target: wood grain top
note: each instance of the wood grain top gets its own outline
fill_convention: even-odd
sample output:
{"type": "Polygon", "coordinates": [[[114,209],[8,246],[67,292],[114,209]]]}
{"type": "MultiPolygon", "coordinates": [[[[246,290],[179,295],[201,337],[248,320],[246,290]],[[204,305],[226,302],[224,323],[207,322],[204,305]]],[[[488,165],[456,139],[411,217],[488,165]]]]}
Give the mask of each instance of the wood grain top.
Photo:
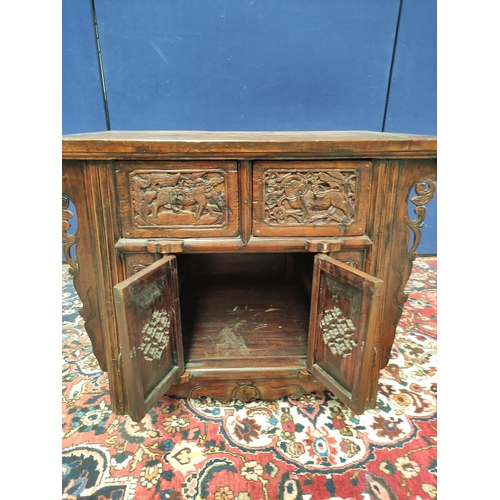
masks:
{"type": "Polygon", "coordinates": [[[62,137],[62,151],[63,159],[145,159],[198,158],[209,155],[213,158],[316,158],[320,157],[337,158],[349,157],[420,158],[437,157],[437,138],[432,136],[364,131],[273,131],[265,132],[203,131],[175,131],[109,131],[67,135],[62,137]]]}

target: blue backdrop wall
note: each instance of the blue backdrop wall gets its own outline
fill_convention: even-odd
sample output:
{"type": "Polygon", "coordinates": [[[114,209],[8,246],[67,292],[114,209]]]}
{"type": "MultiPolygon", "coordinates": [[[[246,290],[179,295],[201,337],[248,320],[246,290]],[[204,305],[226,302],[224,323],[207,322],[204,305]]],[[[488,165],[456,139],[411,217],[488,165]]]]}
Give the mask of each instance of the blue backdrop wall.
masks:
{"type": "MultiPolygon", "coordinates": [[[[429,134],[436,135],[436,0],[230,0],[149,0],[145,2],[129,0],[63,0],[63,134],[113,129],[284,130],[370,130],[429,134]],[[99,36],[101,60],[96,49],[96,30],[99,36]]],[[[437,254],[436,201],[430,203],[419,254],[437,254]]]]}

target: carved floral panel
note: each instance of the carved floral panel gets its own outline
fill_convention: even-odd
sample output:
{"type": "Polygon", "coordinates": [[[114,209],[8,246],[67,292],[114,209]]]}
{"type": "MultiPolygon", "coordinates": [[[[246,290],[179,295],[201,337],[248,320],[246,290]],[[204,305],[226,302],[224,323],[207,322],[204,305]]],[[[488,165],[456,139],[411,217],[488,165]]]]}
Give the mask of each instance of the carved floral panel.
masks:
{"type": "Polygon", "coordinates": [[[137,350],[141,350],[145,359],[149,361],[157,360],[161,359],[162,355],[168,344],[170,336],[170,325],[171,321],[169,313],[163,310],[153,312],[149,321],[144,326],[142,330],[142,341],[139,347],[131,349],[131,357],[135,356],[137,350]]]}
{"type": "Polygon", "coordinates": [[[355,341],[355,327],[351,319],[345,316],[339,307],[335,306],[333,308],[325,310],[322,315],[320,322],[320,326],[324,342],[329,348],[333,354],[345,358],[351,355],[353,350],[358,345],[355,341]]]}
{"type": "Polygon", "coordinates": [[[228,223],[229,211],[226,199],[226,174],[223,170],[184,172],[147,170],[149,171],[135,171],[130,174],[130,185],[133,215],[135,227],[176,226],[224,226],[228,223]]]}

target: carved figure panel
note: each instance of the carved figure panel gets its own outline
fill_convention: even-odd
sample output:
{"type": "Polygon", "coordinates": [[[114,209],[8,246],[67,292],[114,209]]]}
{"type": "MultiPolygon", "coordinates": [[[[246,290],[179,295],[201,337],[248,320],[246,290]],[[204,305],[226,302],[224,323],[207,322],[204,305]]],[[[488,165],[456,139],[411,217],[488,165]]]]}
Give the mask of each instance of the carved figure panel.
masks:
{"type": "Polygon", "coordinates": [[[133,215],[135,227],[168,226],[190,226],[195,225],[208,226],[224,226],[228,223],[229,208],[226,202],[226,180],[224,171],[193,172],[153,171],[135,171],[130,174],[130,185],[133,215]]]}
{"type": "Polygon", "coordinates": [[[362,235],[365,231],[370,186],[371,164],[366,162],[332,162],[322,161],[318,162],[258,162],[254,168],[254,207],[258,210],[254,222],[254,235],[259,236],[281,235],[286,236],[307,236],[362,235]]]}
{"type": "Polygon", "coordinates": [[[269,170],[264,174],[265,196],[265,212],[264,221],[267,225],[296,224],[319,224],[338,225],[342,227],[352,224],[356,216],[357,176],[355,172],[337,172],[333,171],[313,172],[282,172],[274,170],[269,170]]]}
{"type": "Polygon", "coordinates": [[[117,161],[115,166],[122,237],[172,237],[176,238],[195,237],[205,234],[214,237],[230,237],[239,235],[239,206],[238,163],[234,161],[159,161],[151,162],[117,161]]]}

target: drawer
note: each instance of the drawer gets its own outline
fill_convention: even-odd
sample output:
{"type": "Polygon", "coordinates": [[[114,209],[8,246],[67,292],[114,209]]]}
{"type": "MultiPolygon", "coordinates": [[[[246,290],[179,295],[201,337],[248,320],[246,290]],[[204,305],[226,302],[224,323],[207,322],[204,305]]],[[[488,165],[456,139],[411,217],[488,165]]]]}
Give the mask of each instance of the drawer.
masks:
{"type": "Polygon", "coordinates": [[[258,236],[359,236],[365,234],[367,216],[370,199],[372,168],[370,161],[258,161],[253,164],[253,235],[258,236]]]}
{"type": "Polygon", "coordinates": [[[235,236],[239,235],[239,215],[237,162],[230,161],[216,162],[178,162],[153,161],[149,162],[116,162],[116,175],[121,229],[124,237],[175,237],[179,238],[235,236]]]}

